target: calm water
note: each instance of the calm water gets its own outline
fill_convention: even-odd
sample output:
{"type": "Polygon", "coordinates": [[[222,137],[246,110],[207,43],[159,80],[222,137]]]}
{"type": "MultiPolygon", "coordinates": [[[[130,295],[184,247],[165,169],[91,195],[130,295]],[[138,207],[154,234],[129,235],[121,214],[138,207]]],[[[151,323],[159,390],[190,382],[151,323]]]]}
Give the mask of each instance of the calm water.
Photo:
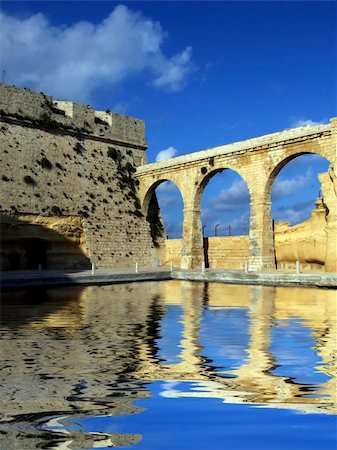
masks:
{"type": "Polygon", "coordinates": [[[0,431],[1,449],[85,449],[128,448],[140,450],[337,450],[336,397],[336,291],[315,289],[244,286],[167,281],[158,283],[23,290],[2,293],[1,305],[1,408],[0,431]]]}

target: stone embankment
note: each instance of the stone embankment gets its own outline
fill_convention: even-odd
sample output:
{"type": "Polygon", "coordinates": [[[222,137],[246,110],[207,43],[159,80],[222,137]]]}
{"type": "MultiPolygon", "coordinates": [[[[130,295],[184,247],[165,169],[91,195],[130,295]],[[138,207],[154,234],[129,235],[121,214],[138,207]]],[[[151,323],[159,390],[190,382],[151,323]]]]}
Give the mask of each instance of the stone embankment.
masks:
{"type": "Polygon", "coordinates": [[[232,284],[265,285],[268,286],[292,286],[307,287],[328,288],[337,289],[337,274],[325,273],[296,273],[274,272],[252,272],[236,271],[214,270],[209,269],[204,271],[188,270],[171,270],[168,268],[158,268],[156,269],[142,269],[131,271],[130,269],[118,270],[101,269],[93,271],[23,271],[3,272],[1,279],[1,288],[14,288],[40,286],[90,285],[100,285],[107,284],[170,280],[170,279],[203,282],[218,282],[232,284]]]}

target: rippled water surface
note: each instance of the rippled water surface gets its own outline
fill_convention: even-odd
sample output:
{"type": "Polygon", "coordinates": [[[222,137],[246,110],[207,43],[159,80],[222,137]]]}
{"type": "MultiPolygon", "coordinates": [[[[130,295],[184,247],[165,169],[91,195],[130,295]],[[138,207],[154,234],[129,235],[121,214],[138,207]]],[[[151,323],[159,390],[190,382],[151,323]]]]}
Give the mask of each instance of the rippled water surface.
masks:
{"type": "Polygon", "coordinates": [[[122,285],[37,289],[3,292],[1,300],[1,394],[0,449],[83,449],[130,448],[140,450],[337,450],[336,399],[336,290],[246,286],[168,281],[122,285]]]}

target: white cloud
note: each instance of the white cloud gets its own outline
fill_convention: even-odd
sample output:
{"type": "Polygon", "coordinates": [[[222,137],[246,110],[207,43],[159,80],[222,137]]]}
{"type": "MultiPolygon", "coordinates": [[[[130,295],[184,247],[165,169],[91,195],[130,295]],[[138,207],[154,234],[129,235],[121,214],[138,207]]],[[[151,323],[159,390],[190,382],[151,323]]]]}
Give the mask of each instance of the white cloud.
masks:
{"type": "Polygon", "coordinates": [[[294,119],[291,124],[291,127],[300,127],[313,126],[320,125],[325,123],[325,121],[314,121],[310,119],[294,119]]]}
{"type": "Polygon", "coordinates": [[[312,169],[309,167],[304,175],[297,175],[293,178],[283,179],[276,179],[272,191],[272,198],[275,199],[287,196],[290,196],[307,186],[313,179],[312,169]]]}
{"type": "Polygon", "coordinates": [[[81,21],[68,26],[52,26],[44,14],[37,14],[27,18],[15,18],[0,12],[2,64],[16,84],[43,91],[56,97],[80,100],[88,100],[96,88],[103,85],[112,86],[130,76],[143,72],[152,73],[152,82],[155,87],[173,91],[181,89],[191,69],[191,47],[187,47],[177,54],[170,57],[164,55],[161,48],[166,35],[159,23],[145,17],[141,13],[133,11],[120,4],[101,22],[97,24],[81,21]]]}
{"type": "Polygon", "coordinates": [[[297,207],[293,207],[293,208],[284,209],[275,213],[275,219],[277,222],[284,221],[289,222],[292,224],[297,224],[307,219],[310,217],[310,213],[311,212],[306,209],[298,209],[297,207]]]}
{"type": "Polygon", "coordinates": [[[179,201],[178,198],[173,195],[162,194],[160,195],[157,194],[157,198],[161,209],[165,208],[169,208],[175,206],[176,206],[179,201]]]}
{"type": "Polygon", "coordinates": [[[161,208],[166,208],[171,207],[175,205],[182,205],[182,197],[180,192],[177,186],[173,183],[169,181],[165,181],[156,188],[156,192],[157,198],[161,208]]]}
{"type": "Polygon", "coordinates": [[[232,211],[240,209],[245,205],[249,206],[249,192],[246,183],[241,179],[239,180],[235,180],[232,184],[228,189],[223,189],[219,194],[212,202],[212,207],[217,211],[232,211]]]}
{"type": "Polygon", "coordinates": [[[177,150],[173,147],[171,146],[161,151],[157,154],[156,160],[157,162],[160,161],[166,160],[172,158],[177,154],[177,150]]]}
{"type": "Polygon", "coordinates": [[[169,60],[166,59],[162,61],[160,73],[158,77],[154,81],[155,86],[162,88],[168,88],[173,91],[180,90],[183,84],[186,77],[186,66],[191,70],[191,66],[190,66],[192,47],[188,47],[183,51],[169,60]]]}
{"type": "Polygon", "coordinates": [[[179,190],[177,186],[172,182],[168,181],[164,181],[156,188],[156,192],[167,193],[177,193],[177,190],[179,193],[179,190]]]}

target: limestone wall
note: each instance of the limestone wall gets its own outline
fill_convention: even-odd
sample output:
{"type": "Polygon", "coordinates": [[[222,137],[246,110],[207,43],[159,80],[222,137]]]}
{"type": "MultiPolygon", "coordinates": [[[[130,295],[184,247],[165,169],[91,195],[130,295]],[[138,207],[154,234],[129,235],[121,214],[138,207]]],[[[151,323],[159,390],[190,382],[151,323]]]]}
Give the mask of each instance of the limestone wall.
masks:
{"type": "MultiPolygon", "coordinates": [[[[219,236],[215,237],[204,238],[204,246],[206,267],[213,268],[240,269],[244,269],[245,262],[248,260],[248,252],[249,236],[219,236]]],[[[169,266],[171,261],[175,267],[179,267],[181,262],[182,246],[182,239],[170,239],[166,241],[166,258],[165,265],[169,266]]]]}
{"type": "MultiPolygon", "coordinates": [[[[0,84],[1,134],[0,176],[1,180],[0,212],[19,218],[23,216],[58,217],[78,217],[81,222],[87,251],[84,255],[99,267],[131,267],[137,262],[148,267],[152,264],[154,251],[148,223],[142,213],[138,197],[138,181],[134,178],[135,167],[145,161],[144,121],[107,112],[96,112],[90,107],[69,102],[59,102],[42,94],[0,84]]],[[[6,231],[3,227],[2,238],[6,239],[6,231]]],[[[59,228],[58,233],[64,234],[59,228]]]]}
{"type": "Polygon", "coordinates": [[[336,254],[337,250],[337,201],[336,176],[331,165],[328,171],[319,175],[323,197],[316,200],[316,207],[312,212],[311,218],[299,224],[291,227],[289,223],[283,222],[275,225],[275,250],[278,269],[289,269],[294,270],[297,260],[300,261],[302,270],[322,270],[328,272],[336,272],[337,268],[336,254]]]}
{"type": "Polygon", "coordinates": [[[171,266],[171,262],[175,268],[180,267],[181,262],[182,250],[182,239],[167,239],[165,243],[165,260],[164,265],[167,266],[171,266]]]}
{"type": "Polygon", "coordinates": [[[208,256],[208,267],[213,268],[240,269],[244,269],[245,262],[248,261],[248,253],[249,237],[245,235],[246,236],[226,236],[210,237],[206,239],[205,245],[208,256]],[[207,247],[207,242],[208,244],[208,250],[207,247]]]}

